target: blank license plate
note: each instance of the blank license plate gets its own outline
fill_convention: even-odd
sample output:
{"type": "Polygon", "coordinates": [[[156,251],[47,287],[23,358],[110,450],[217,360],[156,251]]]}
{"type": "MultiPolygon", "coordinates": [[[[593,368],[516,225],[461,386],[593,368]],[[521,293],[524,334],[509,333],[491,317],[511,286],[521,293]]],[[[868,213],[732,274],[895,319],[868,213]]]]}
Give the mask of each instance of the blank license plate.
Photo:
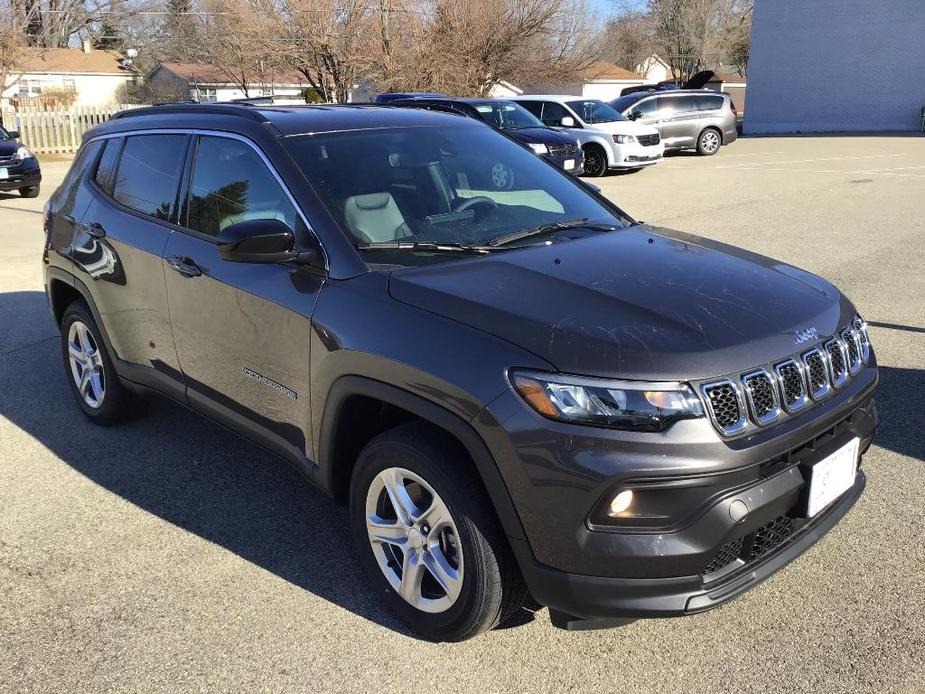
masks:
{"type": "Polygon", "coordinates": [[[571,159],[567,159],[569,160],[565,160],[563,165],[565,170],[570,170],[574,168],[575,166],[575,161],[571,159]]]}
{"type": "Polygon", "coordinates": [[[7,168],[0,168],[0,179],[6,179],[9,177],[8,170],[7,168]]]}
{"type": "Polygon", "coordinates": [[[854,438],[853,440],[814,465],[810,469],[810,482],[808,499],[807,516],[812,517],[816,515],[849,489],[853,485],[856,476],[859,445],[860,439],[854,438]]]}

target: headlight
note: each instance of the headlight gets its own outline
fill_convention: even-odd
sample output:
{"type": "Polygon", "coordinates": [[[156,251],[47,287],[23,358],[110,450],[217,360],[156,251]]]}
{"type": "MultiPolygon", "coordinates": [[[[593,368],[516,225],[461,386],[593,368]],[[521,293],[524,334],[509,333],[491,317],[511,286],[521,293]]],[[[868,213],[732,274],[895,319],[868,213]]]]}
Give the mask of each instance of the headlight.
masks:
{"type": "Polygon", "coordinates": [[[20,146],[16,151],[14,157],[18,160],[22,161],[26,159],[33,158],[34,156],[26,147],[20,146]]]}
{"type": "Polygon", "coordinates": [[[533,152],[539,155],[547,154],[549,150],[546,145],[537,143],[530,143],[528,145],[533,152]]]}
{"type": "Polygon", "coordinates": [[[548,418],[569,423],[652,432],[665,430],[676,420],[703,416],[702,405],[688,385],[676,382],[617,381],[524,371],[512,372],[512,381],[517,391],[535,411],[548,418]]]}
{"type": "Polygon", "coordinates": [[[618,144],[631,144],[636,142],[635,136],[631,135],[626,135],[615,134],[613,137],[613,141],[618,144]]]}

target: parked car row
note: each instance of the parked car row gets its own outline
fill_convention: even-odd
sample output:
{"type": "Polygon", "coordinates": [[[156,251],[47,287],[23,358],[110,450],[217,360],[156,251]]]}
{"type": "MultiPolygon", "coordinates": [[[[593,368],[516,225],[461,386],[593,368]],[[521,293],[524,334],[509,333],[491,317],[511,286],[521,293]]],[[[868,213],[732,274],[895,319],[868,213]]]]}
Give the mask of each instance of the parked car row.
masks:
{"type": "Polygon", "coordinates": [[[608,103],[599,100],[566,95],[523,95],[512,100],[461,98],[432,93],[390,93],[379,95],[376,102],[395,106],[449,112],[481,120],[521,142],[547,160],[576,175],[602,176],[613,170],[636,171],[659,162],[667,151],[694,149],[701,155],[712,155],[736,139],[736,111],[729,95],[701,89],[678,89],[668,91],[650,88],[625,95],[608,103]]]}

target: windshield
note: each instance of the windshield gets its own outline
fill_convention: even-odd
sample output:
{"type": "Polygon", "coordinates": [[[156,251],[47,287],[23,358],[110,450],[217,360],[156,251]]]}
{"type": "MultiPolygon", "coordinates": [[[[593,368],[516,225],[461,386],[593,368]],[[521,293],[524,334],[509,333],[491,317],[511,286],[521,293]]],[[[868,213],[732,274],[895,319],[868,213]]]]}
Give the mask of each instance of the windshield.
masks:
{"type": "MultiPolygon", "coordinates": [[[[487,127],[454,125],[387,128],[299,136],[286,139],[291,154],[347,237],[355,244],[407,244],[420,243],[489,246],[492,241],[532,227],[582,219],[595,223],[626,227],[631,221],[598,200],[578,181],[543,161],[529,150],[487,127]]],[[[410,255],[414,250],[399,249],[399,254],[410,255]]]]}
{"type": "Polygon", "coordinates": [[[0,140],[9,140],[13,139],[9,134],[9,132],[5,130],[1,125],[0,127],[0,140]]]}
{"type": "Polygon", "coordinates": [[[632,94],[621,97],[610,102],[610,106],[617,111],[621,113],[634,104],[650,94],[647,92],[639,92],[641,93],[632,94]]]}
{"type": "Polygon", "coordinates": [[[603,102],[598,100],[576,100],[567,102],[567,103],[578,115],[584,122],[589,124],[620,121],[627,120],[621,114],[603,102]]]}
{"type": "Polygon", "coordinates": [[[496,102],[480,102],[471,104],[479,112],[481,119],[496,127],[502,129],[514,129],[530,127],[546,127],[540,120],[526,109],[518,104],[508,101],[500,101],[496,102]]]}

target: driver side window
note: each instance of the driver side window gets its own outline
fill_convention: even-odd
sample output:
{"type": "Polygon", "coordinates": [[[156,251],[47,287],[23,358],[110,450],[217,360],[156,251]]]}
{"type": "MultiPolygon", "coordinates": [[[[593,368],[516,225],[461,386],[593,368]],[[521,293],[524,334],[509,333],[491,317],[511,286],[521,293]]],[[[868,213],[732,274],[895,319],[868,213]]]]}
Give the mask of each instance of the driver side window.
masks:
{"type": "Polygon", "coordinates": [[[656,117],[658,114],[658,99],[649,99],[637,103],[633,106],[632,111],[641,113],[640,118],[646,119],[656,117]]]}
{"type": "Polygon", "coordinates": [[[184,211],[185,227],[215,237],[227,226],[244,221],[274,219],[285,222],[291,230],[295,228],[296,210],[285,193],[260,156],[248,144],[226,137],[201,136],[196,150],[188,198],[184,211]]]}
{"type": "Polygon", "coordinates": [[[565,107],[558,103],[554,102],[544,102],[542,115],[541,119],[544,125],[557,127],[561,125],[562,119],[566,117],[572,117],[572,115],[565,107]]]}

